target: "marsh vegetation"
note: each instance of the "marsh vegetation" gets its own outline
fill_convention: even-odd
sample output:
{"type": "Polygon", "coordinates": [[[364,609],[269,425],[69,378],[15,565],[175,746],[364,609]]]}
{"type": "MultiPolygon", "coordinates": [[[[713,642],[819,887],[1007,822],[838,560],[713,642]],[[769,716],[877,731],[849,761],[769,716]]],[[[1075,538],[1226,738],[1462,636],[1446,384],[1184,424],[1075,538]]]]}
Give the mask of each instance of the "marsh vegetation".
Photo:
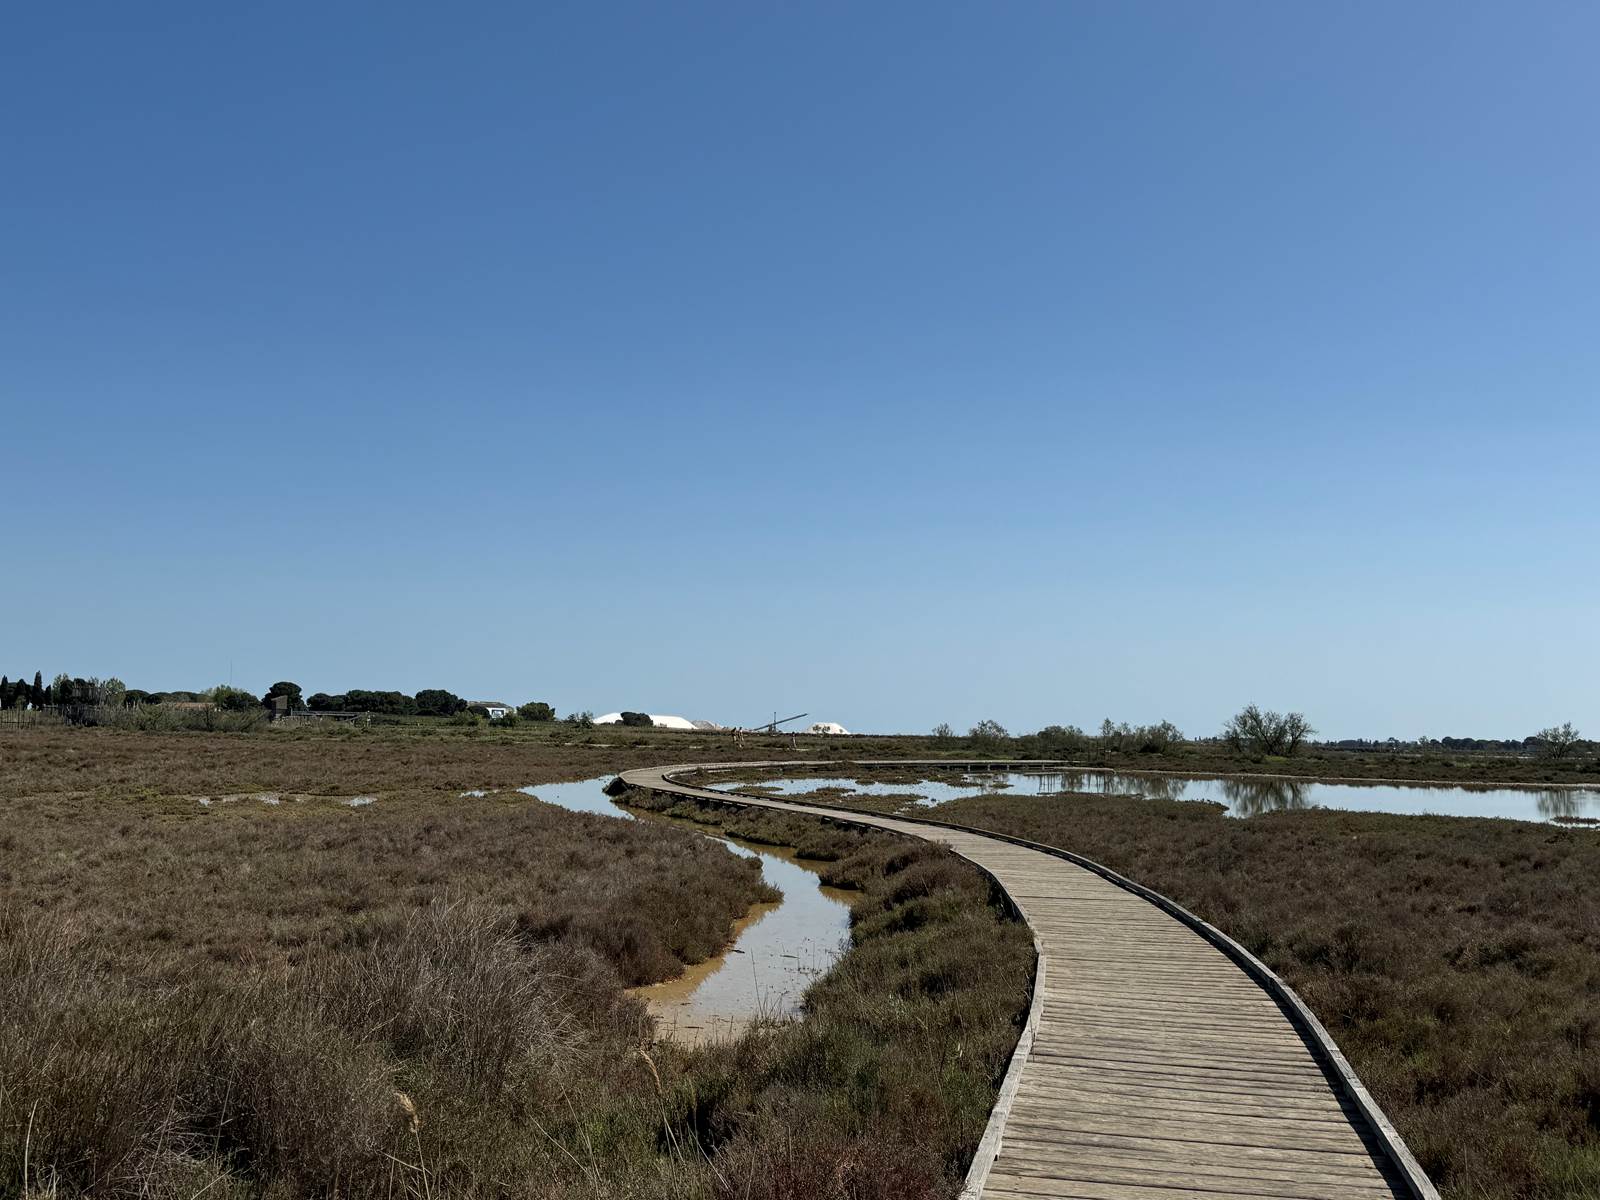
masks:
{"type": "MultiPolygon", "coordinates": [[[[740,826],[753,839],[795,838],[834,883],[857,893],[847,953],[808,993],[804,1016],[699,1049],[660,1039],[628,985],[665,977],[722,946],[735,918],[770,893],[744,859],[693,833],[556,810],[513,787],[624,764],[626,747],[544,745],[543,762],[524,738],[231,735],[156,735],[80,729],[30,732],[0,741],[7,821],[0,852],[0,1193],[145,1197],[528,1196],[929,1198],[953,1196],[983,1127],[1025,1006],[1032,961],[1027,931],[1003,912],[982,877],[941,851],[877,834],[740,826]]],[[[694,818],[709,829],[725,817],[708,809],[694,818]]]]}
{"type": "MultiPolygon", "coordinates": [[[[1506,820],[1323,810],[1283,811],[1232,821],[1218,804],[1099,794],[1037,796],[1000,789],[916,809],[919,816],[1018,836],[1085,855],[1171,897],[1236,938],[1288,981],[1318,1015],[1446,1197],[1547,1198],[1600,1195],[1600,903],[1592,884],[1600,875],[1600,837],[1593,831],[1506,820]]],[[[896,810],[903,796],[852,797],[835,786],[806,800],[896,810]]],[[[917,790],[903,777],[882,787],[917,790]]]]}
{"type": "Polygon", "coordinates": [[[944,802],[1003,791],[1010,795],[1058,796],[1083,794],[1190,801],[1221,805],[1228,815],[1241,818],[1319,807],[1363,811],[1506,818],[1580,825],[1600,820],[1600,787],[1453,785],[1339,781],[1273,776],[1190,776],[1175,772],[1121,771],[1097,768],[1047,767],[948,772],[889,764],[855,769],[851,776],[831,773],[706,772],[698,778],[702,786],[808,799],[834,799],[869,803],[873,809],[911,814],[944,802]]]}

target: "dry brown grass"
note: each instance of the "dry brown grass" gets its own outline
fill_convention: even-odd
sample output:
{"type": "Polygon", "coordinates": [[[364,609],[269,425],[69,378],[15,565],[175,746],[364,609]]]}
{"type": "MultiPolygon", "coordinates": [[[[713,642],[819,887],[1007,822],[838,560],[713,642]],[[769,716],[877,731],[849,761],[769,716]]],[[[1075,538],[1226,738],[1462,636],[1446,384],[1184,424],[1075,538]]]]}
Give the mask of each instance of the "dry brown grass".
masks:
{"type": "Polygon", "coordinates": [[[331,799],[267,805],[253,798],[203,807],[190,798],[32,797],[9,801],[0,864],[0,901],[49,912],[88,931],[86,950],[107,967],[135,953],[168,978],[179,978],[203,964],[256,970],[278,963],[297,966],[314,947],[347,943],[441,897],[487,902],[530,938],[563,937],[601,952],[629,984],[656,981],[716,951],[726,941],[729,924],[765,894],[755,866],[702,839],[663,836],[624,822],[566,812],[516,793],[461,799],[453,788],[440,793],[391,793],[358,810],[331,799]]]}
{"type": "MultiPolygon", "coordinates": [[[[661,758],[659,746],[563,746],[548,738],[394,734],[134,734],[100,730],[39,731],[0,738],[0,1101],[0,1193],[150,1197],[703,1197],[707,1199],[947,1197],[954,1193],[1013,1041],[1031,962],[1026,934],[992,905],[982,879],[864,836],[808,831],[838,882],[862,889],[853,948],[809,996],[809,1017],[698,1052],[653,1042],[649,1017],[622,984],[660,977],[716,947],[762,887],[749,866],[714,843],[677,829],[564,812],[517,794],[461,799],[459,792],[569,778],[661,758]],[[272,807],[252,798],[202,807],[195,796],[308,793],[272,807]],[[356,810],[337,802],[359,792],[377,800],[356,810]]],[[[713,739],[699,752],[726,758],[727,744],[713,739]]]]}

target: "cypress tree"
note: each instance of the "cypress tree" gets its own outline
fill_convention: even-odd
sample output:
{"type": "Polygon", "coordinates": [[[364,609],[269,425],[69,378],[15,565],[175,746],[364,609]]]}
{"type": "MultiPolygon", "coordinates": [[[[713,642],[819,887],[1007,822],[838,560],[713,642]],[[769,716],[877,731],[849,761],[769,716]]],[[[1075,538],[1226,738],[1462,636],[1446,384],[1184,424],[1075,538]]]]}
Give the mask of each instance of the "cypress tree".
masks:
{"type": "Polygon", "coordinates": [[[29,698],[32,706],[37,709],[43,708],[46,702],[46,695],[41,672],[36,671],[29,698]]]}
{"type": "Polygon", "coordinates": [[[8,677],[0,675],[0,709],[4,709],[10,707],[11,695],[11,686],[8,677]]]}

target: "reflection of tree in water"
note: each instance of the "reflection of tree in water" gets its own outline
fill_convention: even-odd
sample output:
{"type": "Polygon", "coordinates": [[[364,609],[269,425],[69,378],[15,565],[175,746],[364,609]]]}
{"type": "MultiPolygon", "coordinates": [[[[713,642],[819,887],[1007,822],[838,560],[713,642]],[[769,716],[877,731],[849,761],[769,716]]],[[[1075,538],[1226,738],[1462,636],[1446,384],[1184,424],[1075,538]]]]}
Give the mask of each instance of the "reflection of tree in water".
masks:
{"type": "Polygon", "coordinates": [[[1150,798],[1168,800],[1182,800],[1191,780],[1162,776],[1125,776],[1111,772],[1064,771],[1037,775],[1037,789],[1040,794],[1069,793],[1150,798]]]}
{"type": "MultiPolygon", "coordinates": [[[[1164,776],[1121,775],[1110,771],[1081,770],[1031,774],[1035,791],[1041,795],[1064,793],[1136,797],[1174,801],[1190,799],[1226,803],[1234,815],[1245,817],[1271,812],[1302,810],[1313,807],[1314,780],[1271,778],[1200,779],[1164,776]]],[[[1532,791],[1537,810],[1547,820],[1588,822],[1600,819],[1600,793],[1591,790],[1558,788],[1532,791]]],[[[1381,811],[1383,795],[1394,789],[1347,787],[1327,796],[1335,807],[1363,808],[1362,799],[1381,811]],[[1348,802],[1340,802],[1339,795],[1352,797],[1348,802]]],[[[1486,810],[1493,815],[1528,817],[1525,797],[1530,789],[1508,789],[1500,805],[1486,810]]],[[[1472,816],[1479,810],[1469,805],[1464,811],[1447,802],[1439,811],[1459,811],[1472,816]]],[[[1415,785],[1407,789],[1425,801],[1429,789],[1415,785]]],[[[1441,792],[1454,792],[1455,788],[1442,788],[1441,792]]]]}
{"type": "Polygon", "coordinates": [[[1142,790],[1138,781],[1128,779],[1110,772],[1092,771],[1063,771],[1036,775],[1037,789],[1040,794],[1075,793],[1102,795],[1140,795],[1142,790]]]}
{"type": "Polygon", "coordinates": [[[1311,783],[1307,781],[1280,779],[1228,779],[1219,781],[1221,790],[1233,812],[1240,816],[1251,816],[1269,812],[1305,809],[1311,807],[1310,799],[1311,783]]]}
{"type": "Polygon", "coordinates": [[[1127,781],[1138,786],[1127,788],[1129,792],[1136,791],[1148,798],[1176,801],[1184,799],[1191,781],[1172,777],[1152,776],[1127,781]]]}
{"type": "Polygon", "coordinates": [[[1553,789],[1540,791],[1536,795],[1536,802],[1539,812],[1548,819],[1568,819],[1583,816],[1591,793],[1574,789],[1553,789]]]}

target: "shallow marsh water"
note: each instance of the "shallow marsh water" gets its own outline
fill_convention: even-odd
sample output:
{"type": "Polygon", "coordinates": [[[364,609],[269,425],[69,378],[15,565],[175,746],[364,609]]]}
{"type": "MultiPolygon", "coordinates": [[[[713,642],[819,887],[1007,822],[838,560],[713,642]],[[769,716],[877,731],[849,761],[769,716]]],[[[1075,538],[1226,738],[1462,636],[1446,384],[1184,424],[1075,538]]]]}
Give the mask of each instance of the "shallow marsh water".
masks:
{"type": "Polygon", "coordinates": [[[756,905],[735,927],[734,942],[722,954],[690,967],[677,979],[633,989],[649,1006],[663,1032],[690,1044],[738,1032],[759,1017],[779,1018],[797,1015],[805,989],[834,963],[848,935],[852,892],[822,886],[817,869],[798,861],[785,849],[748,843],[708,832],[696,824],[645,812],[636,813],[614,803],[602,790],[611,775],[575,783],[543,784],[519,789],[524,793],[571,810],[618,818],[667,822],[722,842],[738,853],[760,860],[764,879],[784,893],[780,902],[756,905]]]}
{"type": "MultiPolygon", "coordinates": [[[[1319,807],[1348,810],[1579,822],[1600,817],[1600,790],[1583,788],[1466,787],[1368,783],[1336,783],[1278,777],[1213,777],[1129,774],[1108,770],[976,773],[943,780],[861,783],[844,776],[798,776],[761,782],[758,787],[798,798],[823,788],[842,788],[864,795],[915,795],[919,806],[932,807],[950,800],[999,792],[1009,795],[1047,795],[1070,792],[1213,802],[1223,805],[1229,815],[1239,817],[1319,807]]],[[[707,785],[721,791],[753,786],[727,780],[707,785]]]]}

